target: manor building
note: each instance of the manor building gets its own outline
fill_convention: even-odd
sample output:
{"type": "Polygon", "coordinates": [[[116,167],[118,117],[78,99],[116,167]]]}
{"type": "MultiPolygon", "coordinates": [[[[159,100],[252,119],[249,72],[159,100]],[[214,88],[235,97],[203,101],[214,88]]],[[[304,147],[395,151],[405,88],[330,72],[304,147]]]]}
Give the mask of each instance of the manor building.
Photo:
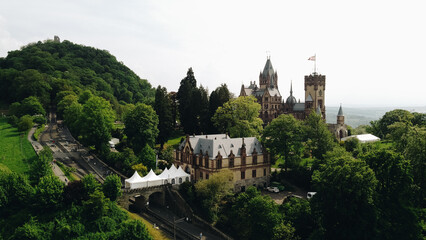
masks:
{"type": "Polygon", "coordinates": [[[191,179],[196,181],[208,178],[213,174],[223,169],[229,169],[233,172],[234,191],[243,191],[249,186],[265,187],[269,184],[270,166],[269,155],[258,140],[254,137],[242,138],[231,138],[225,134],[217,134],[213,135],[201,135],[187,136],[181,143],[175,152],[174,163],[182,167],[185,171],[191,175],[191,179]]]}

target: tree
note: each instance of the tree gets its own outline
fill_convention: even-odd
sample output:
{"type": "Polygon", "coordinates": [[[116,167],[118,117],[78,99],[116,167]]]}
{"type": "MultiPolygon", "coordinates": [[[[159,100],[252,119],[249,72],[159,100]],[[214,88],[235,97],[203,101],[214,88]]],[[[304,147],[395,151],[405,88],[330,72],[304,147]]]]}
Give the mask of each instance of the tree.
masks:
{"type": "Polygon", "coordinates": [[[29,183],[27,178],[20,174],[12,172],[7,172],[0,170],[0,215],[6,216],[10,213],[14,212],[16,208],[25,207],[33,196],[33,189],[29,183]]]}
{"type": "MultiPolygon", "coordinates": [[[[210,95],[209,102],[209,115],[210,119],[213,117],[215,113],[218,108],[223,106],[224,103],[228,102],[231,98],[231,94],[226,84],[221,84],[221,86],[216,88],[210,95]]],[[[218,129],[214,126],[212,122],[210,122],[210,133],[217,133],[218,129]]]]}
{"type": "Polygon", "coordinates": [[[402,155],[386,149],[378,149],[380,150],[371,151],[366,154],[361,156],[375,173],[376,178],[378,182],[376,189],[377,196],[376,201],[379,216],[378,223],[379,239],[420,239],[421,237],[419,222],[413,211],[413,197],[412,185],[413,181],[410,161],[404,159],[402,155]]]}
{"type": "Polygon", "coordinates": [[[98,190],[95,190],[94,192],[89,195],[89,199],[84,201],[83,202],[84,211],[87,216],[88,219],[93,220],[98,219],[106,214],[109,208],[108,203],[108,199],[106,199],[102,191],[98,190]]]}
{"type": "Polygon", "coordinates": [[[203,180],[199,181],[195,184],[196,192],[197,196],[201,201],[202,208],[206,216],[210,221],[214,221],[217,219],[217,215],[221,202],[224,198],[232,193],[233,185],[232,181],[233,179],[233,173],[228,169],[223,169],[216,173],[212,174],[210,178],[203,180]]]}
{"type": "Polygon", "coordinates": [[[391,111],[385,113],[385,114],[382,118],[377,121],[370,122],[371,126],[371,127],[366,129],[368,130],[367,131],[381,138],[382,139],[386,138],[390,131],[387,126],[389,126],[396,122],[407,121],[411,122],[414,118],[413,114],[408,111],[400,109],[396,109],[391,111]]]}
{"type": "Polygon", "coordinates": [[[58,208],[62,204],[62,200],[64,188],[64,184],[55,176],[51,175],[48,175],[41,178],[38,184],[35,189],[35,198],[38,204],[42,210],[52,210],[58,208]]]}
{"type": "Polygon", "coordinates": [[[75,136],[79,136],[80,131],[81,129],[80,125],[83,107],[82,105],[77,102],[73,102],[69,107],[64,110],[64,122],[75,136]]]}
{"type": "Polygon", "coordinates": [[[288,197],[279,207],[280,212],[283,213],[285,220],[290,222],[293,227],[294,225],[295,231],[295,235],[300,237],[302,239],[307,239],[313,231],[316,226],[315,223],[314,218],[311,212],[311,208],[308,200],[295,197],[288,197]]]}
{"type": "Polygon", "coordinates": [[[49,147],[45,146],[44,146],[43,150],[40,151],[38,156],[39,157],[34,159],[30,166],[30,171],[29,178],[32,183],[37,184],[38,184],[41,178],[52,174],[52,172],[50,164],[53,159],[53,156],[51,151],[49,147]]]}
{"type": "Polygon", "coordinates": [[[73,103],[77,103],[78,101],[78,97],[74,94],[69,94],[71,95],[67,95],[62,98],[57,105],[57,112],[58,118],[62,118],[64,115],[64,111],[70,107],[73,103]]]}
{"type": "Polygon", "coordinates": [[[307,147],[311,152],[313,157],[317,158],[322,160],[325,153],[330,150],[336,145],[334,142],[334,138],[331,133],[328,129],[327,125],[321,117],[322,116],[312,111],[304,122],[305,132],[304,140],[307,142],[307,147]]]}
{"type": "Polygon", "coordinates": [[[111,175],[107,176],[102,186],[104,195],[112,201],[116,201],[118,197],[120,197],[122,193],[121,190],[121,186],[122,186],[120,177],[114,174],[115,175],[111,175]]]}
{"type": "Polygon", "coordinates": [[[18,125],[18,131],[23,132],[27,131],[32,128],[32,127],[34,124],[31,116],[27,115],[23,115],[19,120],[18,125]]]}
{"type": "Polygon", "coordinates": [[[276,118],[265,128],[262,137],[262,141],[268,150],[274,157],[283,159],[286,171],[288,166],[297,166],[300,160],[303,147],[302,142],[302,128],[300,122],[293,117],[293,115],[283,114],[276,118]]]}
{"type": "Polygon", "coordinates": [[[193,94],[193,100],[192,98],[195,117],[196,122],[195,123],[195,133],[199,134],[201,133],[205,134],[209,132],[209,127],[211,124],[211,119],[209,115],[209,111],[208,107],[209,105],[209,101],[207,89],[205,89],[201,84],[199,88],[195,88],[193,94]]]}
{"type": "Polygon", "coordinates": [[[149,169],[155,169],[156,167],[156,154],[155,150],[151,148],[147,143],[144,148],[141,151],[139,155],[139,161],[149,169]]]}
{"type": "Polygon", "coordinates": [[[164,144],[170,136],[173,130],[173,122],[171,108],[171,101],[167,93],[167,89],[163,88],[159,85],[156,90],[154,108],[158,117],[159,121],[158,126],[159,131],[158,135],[157,140],[160,144],[162,149],[164,144]]]}
{"type": "Polygon", "coordinates": [[[314,171],[312,179],[317,194],[311,200],[312,211],[320,226],[316,234],[322,235],[326,239],[369,239],[374,238],[376,229],[376,214],[373,200],[373,196],[377,181],[373,172],[364,161],[353,159],[351,155],[341,148],[337,148],[325,155],[325,164],[321,164],[318,170],[314,171]]]}
{"type": "Polygon", "coordinates": [[[111,107],[109,102],[104,99],[100,97],[91,97],[83,106],[82,113],[80,119],[80,125],[81,127],[79,132],[82,136],[82,141],[86,144],[90,146],[95,146],[96,150],[101,151],[111,138],[111,131],[115,117],[115,115],[111,107]]]}
{"type": "Polygon", "coordinates": [[[84,199],[87,200],[90,198],[90,195],[101,189],[101,185],[99,183],[92,174],[88,174],[87,176],[86,174],[82,180],[84,191],[84,199]]]}
{"type": "Polygon", "coordinates": [[[284,223],[282,215],[278,211],[278,205],[268,196],[263,196],[256,188],[251,186],[244,192],[239,194],[235,201],[234,201],[230,210],[227,210],[228,218],[230,222],[224,224],[230,224],[232,229],[231,231],[236,239],[294,239],[294,229],[291,225],[284,223]]]}
{"type": "Polygon", "coordinates": [[[141,239],[148,240],[152,240],[152,236],[149,233],[146,227],[142,222],[135,220],[129,220],[122,223],[118,232],[116,239],[137,240],[141,239]]]}
{"type": "Polygon", "coordinates": [[[252,96],[244,97],[242,96],[235,99],[232,99],[224,104],[223,107],[219,107],[216,112],[212,119],[215,126],[222,132],[228,132],[231,137],[248,137],[257,136],[261,133],[263,121],[259,117],[259,111],[261,107],[256,101],[256,99],[252,96]]]}
{"type": "Polygon", "coordinates": [[[140,152],[145,145],[150,145],[148,146],[153,147],[157,136],[159,131],[157,128],[159,122],[158,117],[152,107],[144,104],[138,104],[135,109],[126,115],[124,122],[126,127],[124,131],[128,138],[136,154],[140,153],[140,152]]]}
{"type": "Polygon", "coordinates": [[[196,88],[196,80],[192,68],[189,68],[187,72],[187,76],[181,80],[179,88],[177,94],[177,99],[179,103],[179,110],[180,122],[183,128],[184,132],[190,134],[195,132],[195,128],[194,124],[196,121],[196,115],[194,109],[192,105],[194,103],[193,98],[193,93],[196,88]]]}

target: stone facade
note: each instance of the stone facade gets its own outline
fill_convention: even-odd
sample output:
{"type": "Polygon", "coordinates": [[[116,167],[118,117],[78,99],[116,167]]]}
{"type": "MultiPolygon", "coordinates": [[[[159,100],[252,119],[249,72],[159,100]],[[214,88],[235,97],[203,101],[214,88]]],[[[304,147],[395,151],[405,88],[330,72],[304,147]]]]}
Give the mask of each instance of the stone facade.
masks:
{"type": "Polygon", "coordinates": [[[187,173],[191,174],[191,180],[196,181],[203,179],[207,179],[213,174],[223,169],[229,169],[233,172],[234,190],[237,191],[245,190],[248,186],[266,187],[269,183],[270,167],[269,155],[257,139],[253,137],[249,138],[230,138],[224,134],[208,135],[187,136],[175,152],[174,161],[177,165],[182,167],[187,173]]]}

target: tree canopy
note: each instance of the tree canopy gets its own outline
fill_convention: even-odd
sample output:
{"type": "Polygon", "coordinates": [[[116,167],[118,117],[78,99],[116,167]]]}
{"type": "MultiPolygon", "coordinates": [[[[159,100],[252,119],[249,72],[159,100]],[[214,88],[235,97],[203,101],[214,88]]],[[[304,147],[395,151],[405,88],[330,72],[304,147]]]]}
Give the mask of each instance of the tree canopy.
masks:
{"type": "Polygon", "coordinates": [[[232,99],[227,102],[221,107],[218,108],[212,119],[212,120],[221,133],[229,133],[230,137],[248,137],[259,136],[263,128],[262,126],[263,122],[259,117],[259,111],[261,107],[253,96],[248,96],[246,97],[242,96],[235,99],[232,99]]]}
{"type": "Polygon", "coordinates": [[[28,44],[19,50],[9,52],[6,58],[0,60],[0,99],[8,103],[19,101],[30,96],[36,96],[45,108],[51,103],[55,101],[56,94],[61,91],[72,91],[78,93],[83,89],[89,89],[98,96],[105,96],[105,93],[110,94],[117,101],[123,100],[128,103],[135,103],[139,102],[152,103],[154,98],[154,90],[148,82],[149,81],[140,78],[132,71],[107,51],[73,43],[66,40],[62,42],[47,41],[28,44]]]}

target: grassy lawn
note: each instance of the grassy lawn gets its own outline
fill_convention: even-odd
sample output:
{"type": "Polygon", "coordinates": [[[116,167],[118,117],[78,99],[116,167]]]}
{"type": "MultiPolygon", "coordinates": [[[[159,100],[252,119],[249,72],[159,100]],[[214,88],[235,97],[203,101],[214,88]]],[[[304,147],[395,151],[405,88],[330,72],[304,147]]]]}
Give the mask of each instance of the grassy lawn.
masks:
{"type": "Polygon", "coordinates": [[[134,213],[132,213],[121,207],[119,207],[123,210],[128,213],[129,217],[132,219],[141,221],[147,228],[149,232],[153,237],[153,239],[158,240],[169,240],[169,239],[161,230],[161,229],[158,230],[153,227],[150,223],[139,215],[134,213]]]}
{"type": "Polygon", "coordinates": [[[8,124],[6,118],[0,118],[0,169],[8,169],[11,171],[25,174],[29,169],[29,164],[31,161],[31,159],[36,157],[36,154],[30,143],[27,139],[27,133],[22,134],[17,131],[17,128],[13,128],[10,124],[8,124]]]}

